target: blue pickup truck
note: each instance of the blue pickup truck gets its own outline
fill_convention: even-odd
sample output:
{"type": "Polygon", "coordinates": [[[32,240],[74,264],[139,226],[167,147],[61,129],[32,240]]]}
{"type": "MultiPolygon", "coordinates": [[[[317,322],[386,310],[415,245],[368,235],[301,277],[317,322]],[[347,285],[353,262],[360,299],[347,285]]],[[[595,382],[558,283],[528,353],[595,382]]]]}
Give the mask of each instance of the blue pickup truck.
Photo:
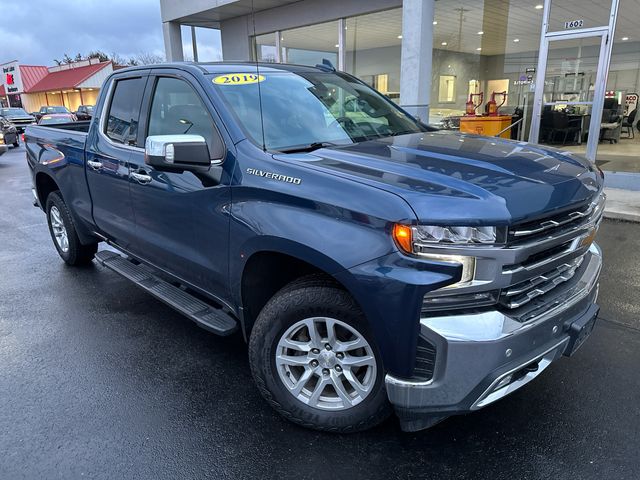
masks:
{"type": "Polygon", "coordinates": [[[570,356],[590,334],[596,320],[601,251],[593,241],[604,210],[603,175],[592,163],[566,152],[502,139],[436,131],[424,125],[358,79],[327,67],[237,63],[207,64],[180,63],[118,70],[105,81],[91,122],[26,127],[26,149],[33,180],[34,203],[44,210],[55,249],[68,265],[79,265],[94,261],[116,272],[213,333],[226,336],[239,330],[247,341],[250,365],[257,387],[268,403],[284,417],[305,427],[334,432],[351,432],[373,427],[395,412],[404,431],[427,428],[447,417],[479,409],[524,386],[562,356],[570,356]]]}

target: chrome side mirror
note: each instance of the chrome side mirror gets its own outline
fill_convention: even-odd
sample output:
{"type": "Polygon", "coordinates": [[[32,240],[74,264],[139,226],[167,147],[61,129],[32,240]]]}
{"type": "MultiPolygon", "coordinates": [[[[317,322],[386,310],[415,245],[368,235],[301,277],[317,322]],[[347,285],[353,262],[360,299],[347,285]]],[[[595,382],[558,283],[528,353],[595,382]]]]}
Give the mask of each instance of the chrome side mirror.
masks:
{"type": "Polygon", "coordinates": [[[145,144],[145,164],[161,169],[200,170],[209,168],[210,166],[220,164],[222,161],[212,161],[210,157],[208,146],[204,138],[200,135],[182,134],[175,135],[156,135],[147,137],[145,144]]]}

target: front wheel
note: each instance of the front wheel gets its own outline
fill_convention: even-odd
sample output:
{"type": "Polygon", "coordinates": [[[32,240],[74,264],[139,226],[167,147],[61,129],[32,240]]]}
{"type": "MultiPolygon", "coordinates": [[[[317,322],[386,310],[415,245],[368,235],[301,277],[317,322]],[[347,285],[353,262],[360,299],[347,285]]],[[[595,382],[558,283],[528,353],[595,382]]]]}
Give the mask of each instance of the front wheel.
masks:
{"type": "Polygon", "coordinates": [[[251,334],[249,352],[252,373],[260,391],[273,408],[290,421],[312,429],[344,433],[364,430],[383,422],[392,411],[384,388],[384,373],[378,350],[370,335],[363,315],[358,306],[348,293],[329,280],[317,277],[308,277],[293,282],[276,294],[261,311],[251,334]]]}
{"type": "Polygon", "coordinates": [[[73,266],[87,264],[91,262],[97,250],[98,244],[94,243],[87,245],[81,243],[76,231],[72,217],[66,205],[59,192],[55,191],[47,196],[46,207],[47,218],[51,236],[54,244],[61,258],[69,265],[73,266]]]}

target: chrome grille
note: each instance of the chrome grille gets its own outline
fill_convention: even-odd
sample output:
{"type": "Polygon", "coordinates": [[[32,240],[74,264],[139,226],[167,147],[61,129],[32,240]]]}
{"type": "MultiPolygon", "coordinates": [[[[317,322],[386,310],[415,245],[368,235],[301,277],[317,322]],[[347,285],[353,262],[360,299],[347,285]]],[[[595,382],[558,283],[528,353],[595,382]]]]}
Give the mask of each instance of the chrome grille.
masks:
{"type": "Polygon", "coordinates": [[[585,223],[595,223],[599,221],[604,209],[606,198],[605,193],[601,193],[589,204],[583,206],[571,211],[563,213],[537,221],[523,223],[512,227],[509,231],[509,240],[511,243],[526,239],[527,240],[541,234],[550,235],[554,235],[567,228],[578,226],[585,223]]]}
{"type": "Polygon", "coordinates": [[[560,265],[540,275],[533,277],[504,289],[501,294],[499,303],[504,307],[511,309],[519,308],[535,298],[545,294],[557,286],[571,279],[575,274],[582,263],[584,256],[582,256],[560,265]]]}

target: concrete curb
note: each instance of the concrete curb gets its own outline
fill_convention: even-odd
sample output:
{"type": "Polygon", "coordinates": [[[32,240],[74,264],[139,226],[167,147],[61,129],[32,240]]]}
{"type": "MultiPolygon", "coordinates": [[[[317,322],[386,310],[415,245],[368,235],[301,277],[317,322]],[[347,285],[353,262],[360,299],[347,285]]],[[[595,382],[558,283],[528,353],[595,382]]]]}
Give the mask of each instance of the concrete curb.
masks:
{"type": "Polygon", "coordinates": [[[604,215],[604,218],[621,220],[640,223],[640,191],[635,191],[612,188],[604,188],[607,198],[604,215]]]}

